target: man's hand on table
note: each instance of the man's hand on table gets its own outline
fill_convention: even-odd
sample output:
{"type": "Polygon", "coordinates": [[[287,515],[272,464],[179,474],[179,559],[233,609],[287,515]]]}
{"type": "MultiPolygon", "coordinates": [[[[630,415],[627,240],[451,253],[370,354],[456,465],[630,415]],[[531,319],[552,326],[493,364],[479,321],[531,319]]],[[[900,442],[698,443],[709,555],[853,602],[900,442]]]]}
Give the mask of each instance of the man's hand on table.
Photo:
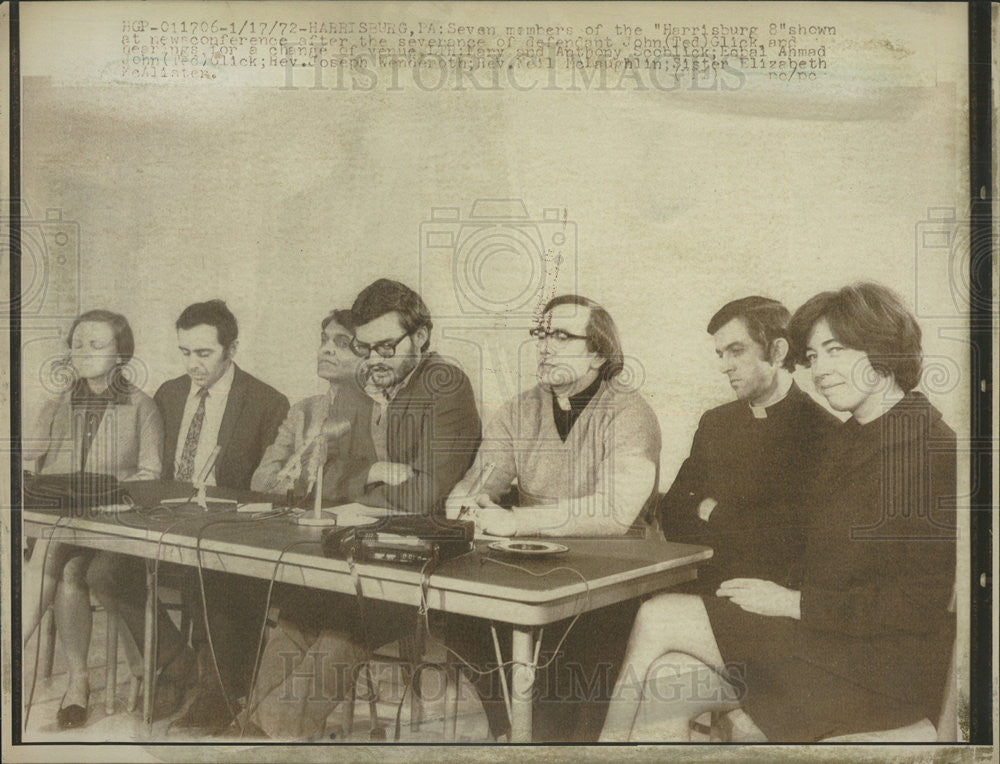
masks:
{"type": "Polygon", "coordinates": [[[490,502],[490,506],[483,506],[475,511],[475,516],[477,527],[483,533],[496,536],[514,536],[517,530],[517,526],[514,512],[499,506],[490,502]]]}
{"type": "Polygon", "coordinates": [[[447,519],[473,519],[480,508],[496,506],[492,501],[489,495],[485,493],[481,493],[473,495],[465,494],[449,496],[445,503],[445,513],[447,519]]]}

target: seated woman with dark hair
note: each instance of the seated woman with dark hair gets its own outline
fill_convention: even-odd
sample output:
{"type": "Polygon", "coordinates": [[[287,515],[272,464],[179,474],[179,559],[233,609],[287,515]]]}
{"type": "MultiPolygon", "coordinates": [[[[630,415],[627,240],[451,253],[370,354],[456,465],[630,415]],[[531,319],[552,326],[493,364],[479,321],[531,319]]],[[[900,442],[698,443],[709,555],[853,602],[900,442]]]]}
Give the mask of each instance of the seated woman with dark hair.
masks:
{"type": "MultiPolygon", "coordinates": [[[[22,443],[22,456],[26,462],[34,462],[35,471],[42,474],[94,473],[111,475],[120,480],[152,480],[160,478],[163,431],[161,417],[153,400],[127,380],[125,369],[134,352],[134,338],[126,317],[106,310],[90,310],[74,320],[67,339],[69,354],[60,368],[71,382],[64,391],[44,402],[34,426],[22,443]]],[[[44,539],[37,543],[25,568],[22,584],[22,640],[27,642],[48,606],[53,605],[56,623],[67,660],[69,683],[56,720],[61,728],[80,726],[85,720],[89,692],[87,662],[92,622],[86,572],[96,551],[44,539]]]]}
{"type": "Polygon", "coordinates": [[[793,350],[810,369],[815,386],[835,410],[852,414],[829,438],[820,470],[809,480],[806,545],[795,589],[758,579],[734,579],[723,582],[713,598],[664,593],[645,602],[639,611],[602,733],[602,741],[689,739],[690,720],[708,710],[742,707],[769,742],[814,741],[833,736],[903,727],[927,718],[936,720],[954,635],[954,616],[948,612],[955,576],[955,435],[922,393],[914,391],[921,373],[921,334],[915,320],[891,291],[867,282],[812,297],[791,319],[793,350]]]}

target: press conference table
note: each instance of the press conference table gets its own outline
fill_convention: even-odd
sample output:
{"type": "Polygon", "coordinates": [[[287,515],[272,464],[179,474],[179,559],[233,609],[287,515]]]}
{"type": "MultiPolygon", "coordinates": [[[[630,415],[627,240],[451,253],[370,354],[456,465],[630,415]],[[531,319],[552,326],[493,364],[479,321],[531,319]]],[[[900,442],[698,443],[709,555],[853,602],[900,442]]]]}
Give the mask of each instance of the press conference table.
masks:
{"type": "MultiPolygon", "coordinates": [[[[711,550],[701,546],[630,538],[614,539],[552,539],[570,548],[566,553],[543,557],[499,555],[478,541],[475,551],[440,564],[430,575],[426,596],[427,608],[508,623],[513,626],[510,698],[513,742],[531,742],[532,700],[536,664],[535,643],[543,626],[578,614],[655,592],[696,578],[698,565],[711,557],[711,550]],[[561,567],[545,577],[484,561],[487,556],[515,564],[537,574],[561,567]]],[[[156,482],[127,483],[128,493],[140,508],[116,513],[90,509],[71,512],[37,505],[46,503],[26,497],[23,515],[26,536],[48,536],[65,543],[184,565],[211,569],[353,595],[355,586],[347,561],[323,556],[320,528],[296,525],[289,516],[262,517],[235,511],[232,505],[212,504],[212,497],[234,498],[242,502],[274,499],[239,491],[209,488],[209,510],[187,504],[149,509],[165,499],[189,497],[191,485],[156,482]]],[[[363,596],[417,606],[421,600],[421,573],[418,567],[383,563],[357,563],[363,596]]],[[[145,680],[144,719],[151,720],[151,683],[145,680]]],[[[146,677],[152,674],[151,628],[147,628],[146,677]]],[[[151,596],[147,598],[146,623],[152,625],[155,610],[151,596]]],[[[153,586],[152,565],[148,565],[147,586],[153,586]]]]}

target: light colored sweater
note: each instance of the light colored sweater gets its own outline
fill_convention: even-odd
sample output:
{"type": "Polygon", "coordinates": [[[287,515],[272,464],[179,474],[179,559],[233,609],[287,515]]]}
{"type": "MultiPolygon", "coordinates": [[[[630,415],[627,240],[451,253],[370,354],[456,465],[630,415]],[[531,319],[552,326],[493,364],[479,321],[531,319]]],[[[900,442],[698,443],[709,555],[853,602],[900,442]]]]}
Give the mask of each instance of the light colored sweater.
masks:
{"type": "Polygon", "coordinates": [[[481,489],[495,501],[517,480],[519,502],[514,510],[518,535],[577,536],[615,536],[628,532],[657,488],[661,441],[658,421],[650,406],[637,392],[623,389],[616,384],[604,382],[573,425],[564,443],[558,434],[552,412],[552,396],[548,389],[539,385],[506,402],[487,427],[476,461],[456,491],[474,486],[485,464],[495,464],[491,477],[481,489]]]}
{"type": "Polygon", "coordinates": [[[48,474],[69,473],[84,470],[89,472],[115,475],[120,480],[154,480],[160,478],[163,452],[163,427],[159,412],[153,400],[141,390],[131,389],[125,402],[109,405],[105,411],[88,452],[86,464],[81,464],[81,439],[76,429],[81,425],[73,420],[80,415],[73,409],[70,389],[45,401],[32,428],[22,440],[22,459],[35,462],[36,472],[48,474]]]}
{"type": "MultiPolygon", "coordinates": [[[[286,464],[289,458],[318,434],[328,415],[334,396],[329,390],[326,393],[305,398],[292,406],[280,427],[274,442],[265,450],[260,463],[252,477],[250,490],[268,493],[278,493],[287,487],[278,481],[278,473],[286,464]]],[[[311,445],[307,452],[302,455],[303,462],[307,462],[314,449],[311,445]]]]}

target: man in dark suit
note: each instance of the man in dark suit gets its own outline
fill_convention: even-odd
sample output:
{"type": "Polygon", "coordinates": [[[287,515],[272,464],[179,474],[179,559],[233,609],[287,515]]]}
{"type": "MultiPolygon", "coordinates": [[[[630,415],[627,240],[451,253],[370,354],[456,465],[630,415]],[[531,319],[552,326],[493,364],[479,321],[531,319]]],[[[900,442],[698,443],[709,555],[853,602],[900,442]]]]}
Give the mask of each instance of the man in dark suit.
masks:
{"type": "Polygon", "coordinates": [[[753,577],[782,582],[792,573],[802,549],[803,513],[799,493],[826,437],[839,421],[797,386],[789,373],[793,369],[788,340],[789,311],[778,301],[754,295],[727,303],[711,319],[706,330],[713,336],[721,371],[726,374],[738,399],[707,411],[701,418],[689,455],[659,506],[668,540],[706,544],[714,549],[713,559],[701,569],[691,589],[713,596],[720,582],[737,577],[753,577]]]}
{"type": "Polygon", "coordinates": [[[190,483],[204,470],[215,446],[221,448],[213,468],[205,477],[206,484],[249,490],[252,476],[265,450],[273,441],[289,407],[288,399],[276,390],[239,368],[232,359],[238,345],[236,319],[221,300],[188,306],[176,323],[179,347],[187,368],[187,374],[163,383],[154,396],[164,422],[164,479],[190,483]],[[198,408],[205,410],[199,418],[198,408]]]}
{"type": "MultiPolygon", "coordinates": [[[[265,449],[271,444],[289,408],[287,397],[239,368],[232,360],[238,344],[237,320],[220,299],[186,307],[175,325],[187,374],[163,383],[154,396],[164,422],[164,479],[249,490],[251,479],[265,449]]],[[[207,570],[203,574],[208,621],[222,685],[221,690],[210,655],[202,648],[198,669],[200,685],[198,697],[178,726],[217,728],[228,724],[231,699],[245,693],[256,640],[249,637],[259,632],[266,595],[266,582],[207,570]]],[[[127,628],[126,651],[136,655],[144,633],[144,597],[142,566],[138,559],[103,553],[91,568],[88,582],[111,613],[117,611],[127,628]]],[[[180,633],[161,607],[157,638],[158,687],[164,698],[158,700],[161,714],[171,712],[182,697],[183,685],[194,676],[194,661],[180,633]]],[[[204,648],[206,641],[203,629],[197,628],[194,640],[204,648]]],[[[196,613],[195,623],[204,626],[201,616],[196,613]]]]}

